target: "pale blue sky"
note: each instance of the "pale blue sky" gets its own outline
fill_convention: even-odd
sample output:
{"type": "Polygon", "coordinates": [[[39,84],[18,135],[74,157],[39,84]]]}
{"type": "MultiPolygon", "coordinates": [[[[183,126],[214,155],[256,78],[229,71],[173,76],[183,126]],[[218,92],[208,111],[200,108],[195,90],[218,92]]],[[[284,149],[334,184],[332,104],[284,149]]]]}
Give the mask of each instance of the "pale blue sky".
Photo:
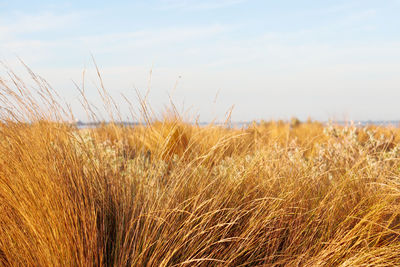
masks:
{"type": "MultiPolygon", "coordinates": [[[[23,59],[33,70],[45,78],[70,102],[75,102],[78,95],[71,80],[80,83],[82,70],[86,67],[88,84],[97,82],[90,56],[94,55],[103,75],[106,87],[118,101],[120,92],[136,101],[135,88],[144,94],[147,86],[151,67],[153,71],[149,100],[154,109],[161,112],[169,102],[168,93],[172,96],[179,107],[199,115],[201,120],[222,119],[230,106],[234,104],[233,120],[238,121],[257,119],[285,119],[295,116],[305,120],[308,116],[321,120],[333,119],[376,120],[400,119],[400,108],[398,104],[400,97],[400,0],[394,0],[302,0],[286,0],[274,1],[262,0],[178,0],[120,1],[0,1],[0,59],[17,68],[16,55],[23,59]]],[[[90,97],[95,104],[98,100],[95,89],[88,87],[90,97]]],[[[83,112],[73,104],[80,118],[84,119],[83,112]]],[[[127,111],[121,103],[123,112],[127,111]]]]}

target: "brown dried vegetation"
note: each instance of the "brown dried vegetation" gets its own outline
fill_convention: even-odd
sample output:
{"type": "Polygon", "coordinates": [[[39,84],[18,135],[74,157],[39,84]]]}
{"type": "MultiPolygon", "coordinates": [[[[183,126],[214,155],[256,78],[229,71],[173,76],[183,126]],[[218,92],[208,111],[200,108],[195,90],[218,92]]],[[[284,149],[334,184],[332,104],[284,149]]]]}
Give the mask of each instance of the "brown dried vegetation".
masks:
{"type": "Polygon", "coordinates": [[[325,125],[315,122],[300,123],[264,122],[241,129],[230,129],[211,125],[201,126],[185,123],[175,115],[134,127],[121,126],[110,124],[91,129],[81,130],[62,122],[67,113],[54,99],[54,93],[35,76],[44,101],[35,101],[29,91],[16,76],[11,76],[15,87],[2,81],[0,96],[2,108],[0,131],[0,265],[7,266],[282,266],[386,266],[400,265],[400,131],[396,128],[363,127],[325,125]]]}

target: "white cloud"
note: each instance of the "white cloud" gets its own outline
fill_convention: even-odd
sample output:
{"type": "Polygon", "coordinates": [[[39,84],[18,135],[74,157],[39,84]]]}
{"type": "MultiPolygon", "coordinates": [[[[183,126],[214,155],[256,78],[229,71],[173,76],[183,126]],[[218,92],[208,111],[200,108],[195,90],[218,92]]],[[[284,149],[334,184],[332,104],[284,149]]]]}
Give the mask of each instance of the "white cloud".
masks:
{"type": "Polygon", "coordinates": [[[223,33],[231,29],[227,26],[217,24],[216,25],[194,26],[189,26],[144,30],[133,32],[113,33],[109,34],[86,36],[80,37],[77,39],[86,45],[89,49],[93,48],[100,52],[110,51],[114,52],[124,50],[131,50],[137,48],[145,48],[158,47],[168,45],[176,43],[182,43],[188,41],[192,42],[196,40],[209,38],[223,33]]]}
{"type": "Polygon", "coordinates": [[[46,12],[40,14],[34,15],[20,13],[8,15],[2,15],[0,21],[0,50],[2,54],[0,54],[3,57],[8,54],[16,54],[21,56],[25,55],[24,59],[46,57],[46,54],[51,53],[54,47],[65,47],[64,40],[59,40],[48,38],[45,39],[41,37],[46,35],[50,38],[52,33],[48,31],[62,31],[74,24],[79,22],[80,14],[76,13],[58,14],[46,12]]]}
{"type": "Polygon", "coordinates": [[[175,43],[179,43],[212,37],[231,30],[229,26],[217,24],[212,25],[192,26],[171,27],[150,29],[129,32],[109,33],[93,35],[77,36],[54,39],[49,39],[25,37],[23,33],[29,33],[33,31],[43,31],[65,27],[73,23],[78,21],[78,16],[74,14],[59,16],[49,14],[38,16],[23,16],[23,19],[13,24],[0,24],[0,47],[3,52],[6,51],[13,53],[26,50],[27,51],[46,49],[46,52],[51,52],[51,49],[55,49],[60,50],[67,47],[85,49],[88,51],[105,52],[111,52],[131,50],[136,48],[143,49],[156,46],[157,47],[175,43]]]}
{"type": "Polygon", "coordinates": [[[64,14],[43,13],[36,15],[22,14],[18,14],[15,16],[8,17],[8,19],[4,19],[0,20],[0,35],[10,35],[30,33],[39,32],[63,28],[79,21],[80,15],[76,13],[64,14]]]}
{"type": "Polygon", "coordinates": [[[0,60],[5,61],[13,65],[18,65],[18,61],[17,56],[33,67],[36,63],[43,64],[43,62],[59,62],[67,57],[65,54],[74,52],[71,46],[76,46],[73,42],[67,39],[53,36],[55,32],[62,32],[78,23],[82,17],[82,14],[78,12],[62,13],[46,12],[33,15],[30,14],[10,12],[8,13],[0,12],[0,60]],[[62,55],[58,60],[56,57],[62,55]]]}
{"type": "Polygon", "coordinates": [[[348,23],[360,22],[361,21],[367,20],[371,18],[376,16],[377,12],[375,9],[368,9],[357,12],[356,12],[347,17],[345,21],[348,23]]]}
{"type": "Polygon", "coordinates": [[[163,8],[172,9],[194,10],[216,9],[221,8],[227,7],[239,4],[248,1],[246,0],[162,0],[163,6],[163,8]]]}

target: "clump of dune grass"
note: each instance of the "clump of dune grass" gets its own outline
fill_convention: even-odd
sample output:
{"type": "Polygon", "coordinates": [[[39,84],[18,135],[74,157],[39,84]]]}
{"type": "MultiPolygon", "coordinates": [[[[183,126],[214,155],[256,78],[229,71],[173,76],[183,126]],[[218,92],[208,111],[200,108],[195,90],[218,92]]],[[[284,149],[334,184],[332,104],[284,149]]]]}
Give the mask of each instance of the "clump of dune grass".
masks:
{"type": "MultiPolygon", "coordinates": [[[[400,163],[400,132],[398,128],[363,127],[328,125],[310,121],[303,123],[297,120],[255,123],[246,128],[238,129],[211,125],[201,126],[185,122],[176,112],[159,119],[150,116],[146,104],[141,102],[144,123],[134,127],[129,127],[112,123],[89,129],[81,129],[64,122],[73,117],[44,80],[32,73],[37,89],[35,94],[11,71],[7,81],[0,79],[1,118],[0,131],[0,265],[7,266],[281,266],[389,266],[400,264],[400,163]]],[[[105,91],[100,90],[108,106],[113,107],[105,91]]],[[[82,90],[83,104],[88,103],[82,90]]]]}

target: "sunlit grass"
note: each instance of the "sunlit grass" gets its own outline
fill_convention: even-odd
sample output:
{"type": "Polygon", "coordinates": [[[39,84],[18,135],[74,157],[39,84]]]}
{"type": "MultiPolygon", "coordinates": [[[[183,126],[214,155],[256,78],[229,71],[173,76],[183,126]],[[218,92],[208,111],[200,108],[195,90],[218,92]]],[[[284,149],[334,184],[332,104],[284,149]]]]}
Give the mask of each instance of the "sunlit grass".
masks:
{"type": "Polygon", "coordinates": [[[68,112],[62,109],[49,89],[42,88],[44,102],[35,100],[16,78],[15,88],[4,82],[1,86],[2,120],[0,127],[0,265],[11,266],[254,266],[262,265],[293,266],[390,266],[400,264],[400,142],[400,131],[396,128],[363,127],[326,125],[316,122],[301,123],[295,120],[289,122],[275,121],[258,123],[242,129],[232,129],[210,125],[204,126],[186,123],[178,116],[168,116],[159,120],[152,119],[136,127],[127,127],[111,124],[83,130],[62,122],[68,112]]]}

